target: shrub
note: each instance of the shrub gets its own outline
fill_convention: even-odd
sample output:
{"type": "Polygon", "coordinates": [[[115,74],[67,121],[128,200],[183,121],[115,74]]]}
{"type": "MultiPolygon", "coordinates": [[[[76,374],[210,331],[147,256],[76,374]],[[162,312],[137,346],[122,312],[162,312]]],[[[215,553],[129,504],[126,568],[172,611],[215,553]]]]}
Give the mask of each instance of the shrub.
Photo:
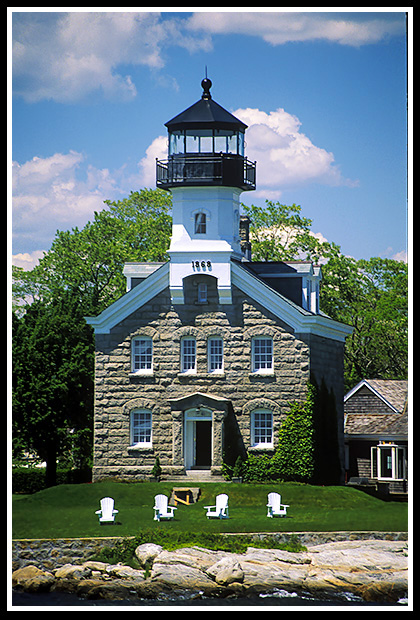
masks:
{"type": "MultiPolygon", "coordinates": [[[[14,467],[12,470],[12,493],[32,494],[44,489],[47,487],[44,467],[14,467]]],[[[87,468],[83,469],[59,470],[57,472],[56,484],[75,484],[91,482],[91,470],[87,468]]]]}
{"type": "Polygon", "coordinates": [[[156,456],[155,462],[153,467],[151,473],[153,477],[158,478],[160,477],[162,473],[162,469],[160,464],[160,460],[158,456],[156,456]]]}
{"type": "Polygon", "coordinates": [[[243,477],[245,482],[262,482],[272,480],[271,465],[271,456],[266,454],[250,454],[243,465],[243,477]]]}
{"type": "Polygon", "coordinates": [[[235,462],[234,468],[233,471],[233,476],[234,478],[238,478],[242,477],[243,473],[243,460],[241,456],[238,456],[235,462]]]}

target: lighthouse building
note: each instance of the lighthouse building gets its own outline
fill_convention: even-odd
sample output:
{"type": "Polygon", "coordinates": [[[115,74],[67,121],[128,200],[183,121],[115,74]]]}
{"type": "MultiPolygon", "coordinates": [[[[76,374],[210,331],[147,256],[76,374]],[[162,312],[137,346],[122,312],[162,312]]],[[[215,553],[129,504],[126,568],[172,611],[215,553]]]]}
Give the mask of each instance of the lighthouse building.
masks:
{"type": "Polygon", "coordinates": [[[309,262],[254,262],[249,237],[249,221],[240,214],[240,193],[256,189],[256,164],[245,157],[245,124],[213,100],[210,79],[202,80],[202,96],[197,102],[167,122],[168,152],[166,160],[156,162],[156,186],[171,192],[173,224],[167,263],[126,263],[127,292],[99,315],[87,319],[94,329],[96,354],[93,480],[112,478],[138,480],[149,477],[158,456],[164,477],[215,479],[221,475],[223,462],[233,463],[237,457],[253,453],[272,454],[278,442],[278,433],[289,412],[291,401],[304,401],[311,376],[334,393],[337,410],[337,441],[343,468],[343,348],[349,328],[320,313],[318,301],[321,268],[309,262]]]}

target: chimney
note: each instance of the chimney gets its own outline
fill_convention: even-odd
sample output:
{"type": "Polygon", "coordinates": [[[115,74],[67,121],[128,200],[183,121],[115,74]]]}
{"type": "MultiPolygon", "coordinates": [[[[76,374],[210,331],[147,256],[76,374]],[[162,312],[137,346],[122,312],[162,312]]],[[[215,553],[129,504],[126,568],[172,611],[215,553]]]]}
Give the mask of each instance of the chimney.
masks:
{"type": "Polygon", "coordinates": [[[250,220],[249,216],[245,215],[241,215],[240,218],[239,232],[240,236],[240,245],[243,256],[243,260],[251,261],[251,245],[249,232],[250,224],[250,220]]]}

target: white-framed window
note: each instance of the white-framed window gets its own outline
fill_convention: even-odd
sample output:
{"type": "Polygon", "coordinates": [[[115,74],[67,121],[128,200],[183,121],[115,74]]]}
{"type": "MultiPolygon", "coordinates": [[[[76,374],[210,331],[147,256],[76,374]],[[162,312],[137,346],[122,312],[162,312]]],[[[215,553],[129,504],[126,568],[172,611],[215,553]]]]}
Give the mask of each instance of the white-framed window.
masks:
{"type": "Polygon", "coordinates": [[[199,283],[198,286],[198,291],[197,298],[199,303],[206,303],[208,299],[207,294],[207,284],[205,283],[199,283]]]}
{"type": "Polygon", "coordinates": [[[213,337],[208,339],[208,372],[223,372],[223,339],[219,337],[213,337]]]}
{"type": "Polygon", "coordinates": [[[150,447],[152,444],[152,415],[151,411],[138,409],[131,412],[130,427],[131,445],[136,446],[150,447]]]}
{"type": "Polygon", "coordinates": [[[252,372],[269,373],[273,372],[273,342],[272,338],[262,337],[257,337],[252,340],[252,372]]]}
{"type": "Polygon", "coordinates": [[[194,230],[196,234],[205,234],[206,232],[206,224],[207,226],[206,218],[206,214],[202,212],[199,212],[195,214],[195,220],[194,218],[195,225],[194,230]]]}
{"type": "Polygon", "coordinates": [[[371,477],[374,478],[374,467],[376,463],[377,480],[404,480],[406,477],[406,450],[404,446],[399,446],[395,444],[387,442],[383,442],[378,445],[371,448],[371,477]]]}
{"type": "Polygon", "coordinates": [[[137,337],[132,339],[132,372],[139,373],[152,373],[153,369],[153,349],[152,338],[145,336],[137,337]]]}
{"type": "Polygon", "coordinates": [[[270,448],[273,446],[273,416],[271,411],[265,410],[257,410],[251,413],[251,444],[253,447],[270,448]]]}
{"type": "Polygon", "coordinates": [[[185,373],[192,373],[196,372],[196,342],[195,338],[184,337],[181,341],[181,371],[185,373]]]}

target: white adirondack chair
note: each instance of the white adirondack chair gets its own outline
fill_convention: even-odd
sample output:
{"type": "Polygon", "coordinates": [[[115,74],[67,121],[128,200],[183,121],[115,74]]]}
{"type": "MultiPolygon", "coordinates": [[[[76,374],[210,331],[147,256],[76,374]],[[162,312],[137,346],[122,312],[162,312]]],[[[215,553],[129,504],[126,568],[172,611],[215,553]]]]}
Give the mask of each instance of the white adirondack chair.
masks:
{"type": "Polygon", "coordinates": [[[100,503],[102,508],[94,513],[99,515],[99,521],[102,525],[102,523],[110,522],[115,523],[115,516],[118,512],[118,510],[114,509],[114,500],[110,497],[106,497],[101,499],[100,503]]]}
{"type": "Polygon", "coordinates": [[[268,493],[268,501],[267,506],[268,508],[267,517],[271,517],[270,518],[278,516],[280,517],[287,516],[287,511],[288,505],[281,504],[281,495],[275,492],[268,493]]]}
{"type": "Polygon", "coordinates": [[[155,504],[153,509],[155,513],[154,520],[160,521],[162,519],[174,519],[174,512],[177,508],[172,506],[168,506],[168,497],[162,494],[160,494],[155,496],[155,504]]]}
{"type": "Polygon", "coordinates": [[[207,518],[217,518],[221,519],[225,518],[229,518],[228,499],[228,494],[220,494],[216,496],[216,506],[205,506],[204,508],[208,510],[206,514],[207,518]]]}

